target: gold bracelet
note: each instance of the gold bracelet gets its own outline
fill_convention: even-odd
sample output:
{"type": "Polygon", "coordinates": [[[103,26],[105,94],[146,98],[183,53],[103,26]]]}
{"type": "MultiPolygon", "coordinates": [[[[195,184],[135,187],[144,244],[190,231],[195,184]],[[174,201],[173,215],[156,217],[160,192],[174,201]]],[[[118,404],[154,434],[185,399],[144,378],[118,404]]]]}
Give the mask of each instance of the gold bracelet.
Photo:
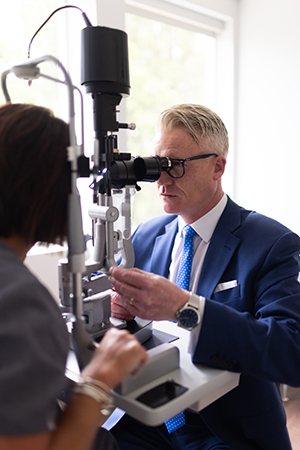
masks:
{"type": "Polygon", "coordinates": [[[109,415],[114,407],[113,403],[113,399],[110,393],[111,391],[109,387],[105,384],[97,380],[93,379],[89,377],[80,378],[79,382],[75,385],[73,392],[79,394],[83,394],[89,396],[99,403],[100,403],[102,407],[100,411],[104,415],[109,415]]]}

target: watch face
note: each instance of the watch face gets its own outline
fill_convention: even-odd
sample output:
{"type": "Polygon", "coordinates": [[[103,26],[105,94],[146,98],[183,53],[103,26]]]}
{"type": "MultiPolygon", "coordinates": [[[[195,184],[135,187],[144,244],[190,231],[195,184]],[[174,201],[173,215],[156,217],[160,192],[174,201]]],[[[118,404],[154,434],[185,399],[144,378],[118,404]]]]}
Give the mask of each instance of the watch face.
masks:
{"type": "Polygon", "coordinates": [[[199,316],[195,309],[191,308],[185,308],[184,310],[180,312],[178,320],[180,326],[187,329],[191,329],[195,327],[197,325],[199,316]]]}

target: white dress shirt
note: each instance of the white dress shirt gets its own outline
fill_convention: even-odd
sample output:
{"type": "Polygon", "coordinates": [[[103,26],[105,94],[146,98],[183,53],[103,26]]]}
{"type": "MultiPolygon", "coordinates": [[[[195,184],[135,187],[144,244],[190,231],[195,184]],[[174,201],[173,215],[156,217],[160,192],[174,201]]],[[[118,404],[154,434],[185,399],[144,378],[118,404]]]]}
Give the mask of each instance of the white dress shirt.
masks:
{"type": "MultiPolygon", "coordinates": [[[[193,260],[191,272],[190,290],[192,293],[196,293],[200,275],[207,250],[212,236],[220,217],[224,210],[227,203],[227,197],[225,193],[219,203],[205,215],[190,225],[197,233],[194,238],[194,247],[193,260]]],[[[169,273],[169,280],[175,283],[182,251],[183,247],[183,236],[182,231],[186,223],[179,215],[178,220],[178,232],[176,236],[171,257],[171,261],[169,273]]],[[[193,329],[190,334],[189,352],[193,353],[195,349],[201,328],[202,320],[200,320],[200,324],[193,329]]],[[[200,296],[199,299],[199,310],[201,319],[203,317],[205,305],[205,298],[200,296]]]]}

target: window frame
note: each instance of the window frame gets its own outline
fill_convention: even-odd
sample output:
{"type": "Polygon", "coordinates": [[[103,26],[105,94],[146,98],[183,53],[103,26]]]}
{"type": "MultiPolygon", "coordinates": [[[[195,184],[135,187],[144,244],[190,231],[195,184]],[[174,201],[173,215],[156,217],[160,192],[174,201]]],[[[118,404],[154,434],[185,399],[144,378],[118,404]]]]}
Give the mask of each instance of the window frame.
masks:
{"type": "MultiPolygon", "coordinates": [[[[180,26],[189,27],[188,21],[192,19],[198,21],[197,30],[208,33],[214,32],[217,40],[215,89],[216,95],[216,105],[215,112],[219,114],[226,125],[230,138],[230,149],[226,171],[223,182],[225,191],[231,196],[235,195],[236,186],[235,155],[236,128],[237,116],[236,110],[237,74],[237,64],[235,56],[238,48],[238,26],[239,0],[109,0],[95,0],[96,4],[98,25],[111,27],[125,30],[125,13],[129,12],[142,15],[151,18],[151,14],[155,14],[156,19],[167,21],[175,20],[178,27],[180,17],[183,17],[180,26]]],[[[120,109],[120,121],[126,121],[125,105],[122,101],[120,109]]],[[[121,134],[119,141],[121,147],[126,149],[126,134],[121,134]]],[[[196,25],[190,23],[191,27],[196,25]]]]}

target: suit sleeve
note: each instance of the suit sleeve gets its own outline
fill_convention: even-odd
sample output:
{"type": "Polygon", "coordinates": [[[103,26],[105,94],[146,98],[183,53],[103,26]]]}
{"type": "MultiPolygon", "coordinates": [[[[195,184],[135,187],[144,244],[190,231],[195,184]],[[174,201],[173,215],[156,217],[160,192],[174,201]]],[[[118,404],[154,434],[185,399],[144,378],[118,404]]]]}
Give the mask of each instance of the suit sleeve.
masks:
{"type": "Polygon", "coordinates": [[[300,308],[299,259],[300,248],[299,237],[291,232],[285,232],[269,247],[263,262],[258,269],[250,265],[252,256],[250,252],[244,262],[247,269],[239,287],[240,296],[229,303],[219,301],[207,298],[200,336],[193,357],[193,361],[208,364],[215,367],[243,373],[294,386],[300,386],[300,308]]]}

